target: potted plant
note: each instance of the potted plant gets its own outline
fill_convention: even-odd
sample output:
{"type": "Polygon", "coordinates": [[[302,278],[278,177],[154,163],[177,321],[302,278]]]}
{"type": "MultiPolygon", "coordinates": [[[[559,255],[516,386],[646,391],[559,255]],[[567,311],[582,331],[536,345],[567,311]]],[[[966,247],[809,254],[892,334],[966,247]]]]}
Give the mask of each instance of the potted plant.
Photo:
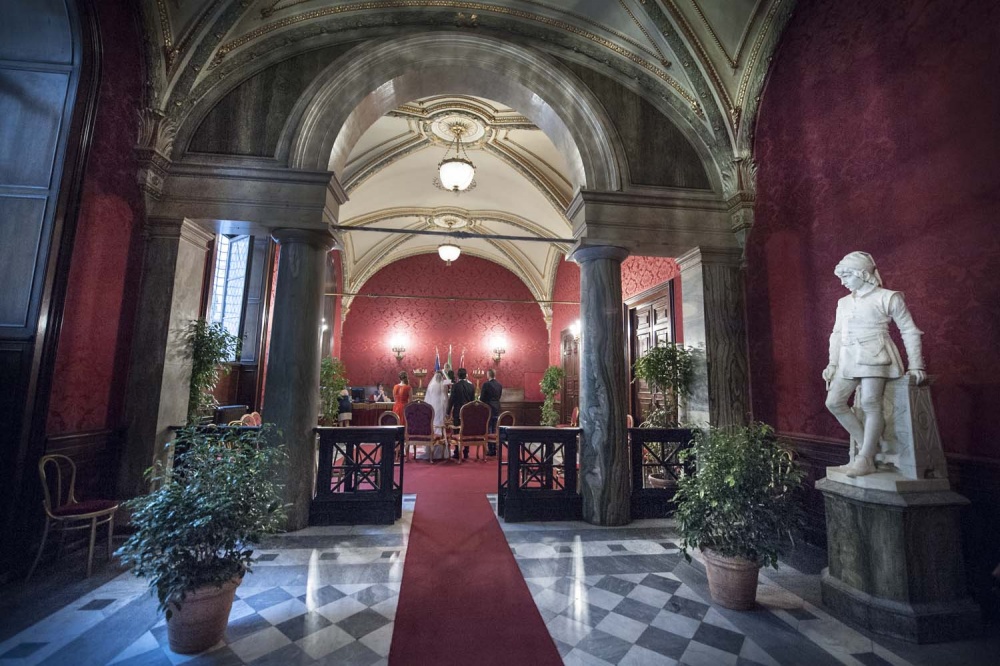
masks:
{"type": "Polygon", "coordinates": [[[270,441],[270,429],[249,433],[208,434],[193,427],[179,431],[173,468],[164,476],[149,470],[146,476],[158,485],[154,491],[126,502],[135,531],[116,553],[136,575],[147,578],[159,601],[159,607],[166,615],[170,648],[176,653],[196,653],[215,645],[224,634],[235,591],[252,564],[253,544],[281,527],[284,516],[278,480],[285,457],[284,450],[270,441]]]}
{"type": "Polygon", "coordinates": [[[803,476],[790,451],[775,437],[772,429],[764,423],[696,431],[692,447],[681,454],[682,459],[694,458],[695,472],[681,476],[675,497],[677,522],[682,550],[690,561],[689,548],[700,548],[703,552],[712,599],[725,607],[740,610],[752,608],[755,601],[759,568],[765,564],[776,568],[779,553],[802,519],[798,495],[803,476]]]}
{"type": "Polygon", "coordinates": [[[321,412],[320,417],[321,425],[331,426],[336,425],[339,411],[338,406],[338,397],[348,384],[348,380],[346,376],[346,368],[342,361],[335,357],[324,356],[321,361],[320,376],[320,396],[321,412]]]}
{"type": "MultiPolygon", "coordinates": [[[[672,343],[667,343],[651,348],[633,364],[634,379],[646,381],[652,394],[654,408],[639,427],[647,428],[679,428],[680,405],[689,395],[694,377],[695,354],[697,350],[672,343]]],[[[677,465],[669,470],[665,469],[650,474],[647,479],[649,486],[657,488],[672,488],[681,469],[677,465]]],[[[648,451],[644,451],[644,462],[652,463],[657,461],[648,451]]]]}
{"type": "Polygon", "coordinates": [[[559,366],[549,366],[544,373],[540,383],[540,388],[544,396],[544,400],[541,411],[541,417],[540,421],[542,426],[556,426],[559,422],[559,414],[555,407],[555,395],[560,389],[562,380],[564,376],[564,372],[559,366]]]}
{"type": "Polygon", "coordinates": [[[229,365],[220,365],[231,360],[239,353],[241,342],[237,336],[231,334],[219,323],[209,323],[204,319],[191,320],[185,331],[185,339],[192,364],[189,392],[188,423],[197,423],[201,416],[218,405],[213,392],[218,381],[220,369],[223,374],[229,374],[229,365]]]}

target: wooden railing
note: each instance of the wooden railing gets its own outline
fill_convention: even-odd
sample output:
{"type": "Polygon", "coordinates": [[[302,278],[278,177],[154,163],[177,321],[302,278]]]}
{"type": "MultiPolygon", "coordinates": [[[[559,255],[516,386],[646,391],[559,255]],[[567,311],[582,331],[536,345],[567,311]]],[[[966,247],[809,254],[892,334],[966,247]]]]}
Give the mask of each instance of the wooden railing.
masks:
{"type": "Polygon", "coordinates": [[[673,497],[676,491],[677,481],[685,464],[680,461],[678,454],[690,446],[694,431],[687,429],[650,428],[629,428],[628,432],[630,445],[632,480],[631,515],[633,519],[663,517],[671,515],[674,509],[673,497]]]}
{"type": "Polygon", "coordinates": [[[370,427],[316,427],[318,438],[318,456],[314,494],[310,510],[310,525],[391,524],[402,515],[403,460],[396,461],[397,451],[402,450],[405,429],[401,426],[374,426],[370,427]]]}
{"type": "Polygon", "coordinates": [[[498,459],[498,513],[507,522],[554,520],[580,520],[582,516],[582,500],[578,492],[578,446],[579,428],[525,427],[511,426],[500,428],[500,448],[498,459]]]}

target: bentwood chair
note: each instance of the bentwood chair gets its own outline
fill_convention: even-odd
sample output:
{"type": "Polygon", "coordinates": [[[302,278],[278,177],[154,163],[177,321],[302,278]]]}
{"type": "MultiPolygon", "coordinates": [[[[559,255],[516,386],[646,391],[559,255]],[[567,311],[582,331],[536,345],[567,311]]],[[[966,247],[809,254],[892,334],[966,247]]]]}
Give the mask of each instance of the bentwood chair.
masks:
{"type": "Polygon", "coordinates": [[[461,409],[459,415],[460,424],[456,433],[451,436],[451,444],[460,448],[458,462],[462,463],[464,447],[477,447],[476,459],[486,462],[485,449],[489,440],[488,426],[491,413],[491,409],[487,404],[477,400],[473,402],[466,403],[461,409]]]}
{"type": "Polygon", "coordinates": [[[404,448],[407,461],[412,447],[415,459],[417,446],[428,446],[428,461],[433,463],[433,448],[439,438],[434,427],[434,409],[431,404],[421,400],[417,400],[408,403],[404,408],[405,432],[404,448]]]}
{"type": "Polygon", "coordinates": [[[30,579],[42,556],[50,529],[57,528],[62,530],[64,535],[68,530],[90,529],[87,566],[87,577],[91,575],[97,527],[107,523],[107,554],[110,561],[112,553],[113,519],[119,505],[117,501],[104,499],[78,500],[75,495],[76,466],[70,457],[57,454],[42,456],[38,468],[44,493],[43,502],[46,518],[42,539],[37,555],[27,576],[30,579]]]}
{"type": "Polygon", "coordinates": [[[503,411],[498,417],[495,432],[488,435],[487,442],[493,444],[498,456],[500,455],[500,448],[499,444],[500,428],[504,426],[515,426],[515,417],[513,413],[509,411],[503,411]]]}
{"type": "Polygon", "coordinates": [[[383,411],[378,418],[378,426],[397,426],[401,424],[398,416],[395,412],[389,411],[383,411]]]}

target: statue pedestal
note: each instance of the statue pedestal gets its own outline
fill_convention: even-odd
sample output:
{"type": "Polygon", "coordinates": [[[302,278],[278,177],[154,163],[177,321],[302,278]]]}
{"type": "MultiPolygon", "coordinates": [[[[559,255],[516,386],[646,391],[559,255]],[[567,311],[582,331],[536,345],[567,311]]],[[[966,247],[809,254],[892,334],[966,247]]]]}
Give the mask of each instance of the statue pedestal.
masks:
{"type": "MultiPolygon", "coordinates": [[[[871,632],[918,643],[942,642],[972,637],[981,633],[980,609],[969,597],[966,588],[959,527],[960,509],[969,503],[966,498],[948,489],[929,488],[915,492],[897,492],[879,487],[896,481],[874,478],[895,475],[882,473],[841,482],[830,478],[819,480],[815,486],[825,496],[829,565],[823,572],[821,585],[824,605],[834,614],[871,632]]],[[[836,468],[830,468],[830,476],[838,476],[836,468]]]]}

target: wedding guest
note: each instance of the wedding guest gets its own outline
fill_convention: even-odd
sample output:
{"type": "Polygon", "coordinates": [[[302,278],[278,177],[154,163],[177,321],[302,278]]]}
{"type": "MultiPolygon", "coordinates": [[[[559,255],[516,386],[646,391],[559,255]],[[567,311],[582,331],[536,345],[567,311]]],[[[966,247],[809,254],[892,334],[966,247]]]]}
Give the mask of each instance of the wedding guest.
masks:
{"type": "Polygon", "coordinates": [[[372,402],[389,402],[389,399],[383,388],[383,384],[379,383],[375,392],[372,396],[372,402]]]}
{"type": "Polygon", "coordinates": [[[405,421],[404,410],[406,405],[410,400],[411,392],[411,388],[408,381],[408,374],[404,371],[399,372],[399,383],[393,387],[393,396],[394,402],[393,411],[398,417],[401,425],[405,425],[405,421]]]}
{"type": "MultiPolygon", "coordinates": [[[[447,406],[447,412],[451,415],[453,424],[457,428],[461,426],[460,417],[460,412],[462,407],[469,402],[475,401],[475,388],[473,384],[467,380],[467,372],[465,368],[459,368],[457,374],[458,380],[452,387],[447,406]]],[[[463,458],[468,459],[469,446],[463,447],[463,458]]],[[[458,458],[458,447],[456,446],[452,458],[458,458]]]]}
{"type": "MultiPolygon", "coordinates": [[[[502,385],[496,380],[495,371],[490,368],[487,372],[488,380],[482,385],[480,396],[480,400],[490,406],[491,413],[488,432],[491,434],[495,433],[500,409],[500,403],[502,392],[502,385]]],[[[496,444],[491,441],[488,445],[488,456],[496,456],[496,444]]]]}

